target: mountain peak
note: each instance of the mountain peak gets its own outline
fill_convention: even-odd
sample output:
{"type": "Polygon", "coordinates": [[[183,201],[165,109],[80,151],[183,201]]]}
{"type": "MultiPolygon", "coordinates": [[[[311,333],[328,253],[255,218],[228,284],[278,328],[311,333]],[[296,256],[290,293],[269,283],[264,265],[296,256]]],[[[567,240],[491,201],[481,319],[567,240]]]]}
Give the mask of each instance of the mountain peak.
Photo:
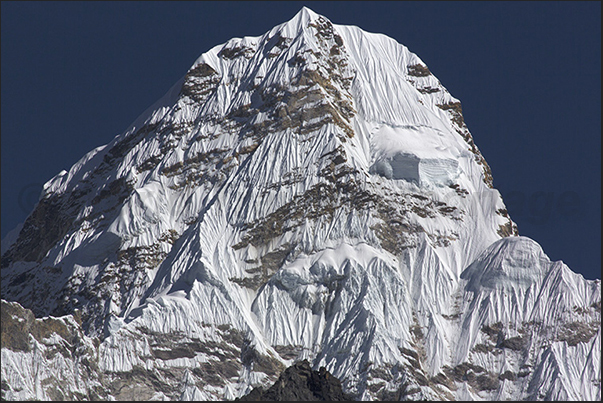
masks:
{"type": "MultiPolygon", "coordinates": [[[[99,338],[96,384],[104,397],[129,399],[121,377],[126,372],[135,390],[153,388],[148,398],[207,400],[232,399],[275,381],[285,368],[303,360],[339,378],[345,394],[365,400],[397,396],[416,399],[511,399],[600,397],[599,363],[600,307],[600,284],[573,275],[561,262],[550,262],[536,243],[520,236],[492,182],[491,173],[463,119],[461,106],[417,56],[389,37],[334,23],[304,7],[294,18],[257,37],[234,38],[203,53],[168,94],[111,143],[90,152],[68,170],[49,181],[40,200],[15,239],[3,246],[1,295],[32,310],[36,316],[77,316],[87,336],[99,338]],[[570,347],[575,360],[568,364],[565,353],[570,347]]],[[[46,381],[20,374],[18,365],[5,368],[3,347],[3,376],[21,376],[7,395],[14,398],[43,397],[37,385],[46,381]]],[[[35,362],[28,348],[22,348],[10,363],[35,362]]]]}
{"type": "Polygon", "coordinates": [[[309,24],[320,18],[326,19],[327,18],[316,13],[312,10],[306,6],[303,6],[300,10],[292,19],[285,23],[285,25],[291,24],[300,26],[305,27],[309,24]]]}
{"type": "Polygon", "coordinates": [[[292,39],[300,38],[307,34],[309,38],[318,34],[316,30],[321,30],[328,26],[332,30],[332,23],[325,17],[316,13],[307,7],[303,6],[300,10],[293,18],[286,22],[276,26],[270,31],[269,35],[272,36],[277,33],[282,37],[292,39]]]}

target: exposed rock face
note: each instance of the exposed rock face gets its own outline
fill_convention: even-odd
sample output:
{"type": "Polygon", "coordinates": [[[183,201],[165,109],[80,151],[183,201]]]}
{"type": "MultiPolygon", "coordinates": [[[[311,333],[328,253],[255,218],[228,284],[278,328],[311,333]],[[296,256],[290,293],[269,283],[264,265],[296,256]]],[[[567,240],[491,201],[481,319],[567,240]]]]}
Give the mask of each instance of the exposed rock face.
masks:
{"type": "Polygon", "coordinates": [[[97,400],[106,399],[108,394],[101,382],[102,376],[98,366],[98,350],[99,340],[85,336],[82,330],[79,315],[56,318],[48,317],[37,320],[31,311],[23,308],[17,303],[1,300],[1,315],[2,379],[2,400],[24,400],[33,397],[42,400],[97,400]],[[33,379],[39,385],[34,391],[28,390],[28,385],[33,379]],[[18,368],[18,371],[5,371],[6,367],[18,368]]]}
{"type": "Polygon", "coordinates": [[[2,246],[1,298],[13,301],[2,305],[2,392],[5,399],[232,400],[253,391],[250,397],[377,400],[476,400],[525,399],[598,400],[600,396],[600,281],[587,281],[560,262],[551,262],[536,242],[520,235],[492,181],[491,173],[463,119],[461,106],[415,54],[389,37],[335,24],[304,7],[293,19],[258,37],[235,38],[204,53],[162,99],[109,144],[95,149],[46,184],[40,201],[15,239],[2,246]]]}
{"type": "Polygon", "coordinates": [[[314,371],[307,360],[303,360],[286,369],[274,384],[266,390],[260,387],[253,389],[249,394],[234,400],[247,401],[341,401],[352,400],[351,397],[343,393],[340,381],[328,372],[325,367],[321,367],[318,371],[314,371]]]}

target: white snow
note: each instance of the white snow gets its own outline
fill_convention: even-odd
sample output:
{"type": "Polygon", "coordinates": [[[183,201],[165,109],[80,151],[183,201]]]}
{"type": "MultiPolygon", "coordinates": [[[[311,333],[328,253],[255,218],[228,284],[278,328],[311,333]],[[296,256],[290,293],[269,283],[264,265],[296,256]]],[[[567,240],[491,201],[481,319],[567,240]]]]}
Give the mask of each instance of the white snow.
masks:
{"type": "MultiPolygon", "coordinates": [[[[217,327],[227,325],[242,333],[256,350],[289,366],[293,361],[278,355],[277,347],[294,347],[317,368],[323,365],[343,382],[344,389],[365,400],[378,397],[367,388],[370,368],[395,374],[382,382],[390,390],[399,390],[403,384],[420,390],[413,398],[498,399],[600,399],[600,312],[593,308],[600,299],[600,282],[587,281],[560,262],[551,262],[536,242],[522,236],[501,237],[499,229],[510,221],[499,213],[505,207],[499,192],[483,183],[484,170],[457,129],[451,115],[437,106],[457,102],[433,75],[419,77],[408,75],[409,67],[424,62],[393,39],[352,26],[331,25],[343,43],[339,52],[346,61],[333,70],[351,83],[348,89],[336,79],[304,90],[297,81],[304,69],[291,61],[304,54],[307,69],[330,79],[326,58],[330,53],[316,27],[329,21],[304,7],[294,18],[257,37],[234,38],[207,51],[192,66],[207,64],[216,72],[217,87],[200,104],[179,93],[185,77],[109,145],[94,150],[44,185],[44,195],[66,194],[85,178],[95,181],[89,201],[111,181],[122,177],[133,189],[115,207],[102,212],[103,226],[96,226],[84,206],[78,216],[86,222],[59,241],[39,266],[50,264],[72,270],[71,282],[96,291],[99,298],[111,295],[102,312],[108,336],[99,347],[99,368],[104,371],[129,371],[136,366],[153,371],[166,368],[192,368],[216,358],[201,352],[192,358],[167,360],[151,359],[151,346],[140,330],[220,343],[217,327]],[[348,100],[355,113],[341,125],[332,121],[304,134],[296,125],[271,130],[276,111],[293,114],[295,104],[286,100],[301,89],[311,95],[300,99],[305,114],[328,105],[338,111],[340,100],[348,100]],[[495,375],[511,370],[516,380],[503,380],[496,389],[480,391],[466,382],[455,382],[455,389],[417,383],[412,368],[428,378],[467,362],[495,375]],[[126,272],[120,281],[138,281],[139,288],[94,288],[116,253],[155,247],[163,254],[159,265],[126,272]],[[381,214],[377,203],[355,209],[342,202],[346,192],[327,193],[316,186],[330,184],[322,175],[337,151],[342,153],[351,172],[342,176],[338,186],[349,185],[389,207],[381,214]],[[580,323],[599,323],[598,333],[574,346],[560,340],[563,323],[571,323],[576,307],[585,310],[580,323]],[[158,125],[132,144],[100,178],[92,175],[115,144],[136,137],[139,129],[158,125]],[[521,352],[492,344],[484,328],[502,322],[505,338],[522,337],[527,341],[521,352]],[[228,114],[257,108],[244,127],[261,127],[259,139],[225,118],[228,114]],[[258,289],[241,285],[262,270],[272,270],[258,289]],[[399,235],[409,244],[393,253],[385,245],[399,235]],[[380,234],[378,227],[398,220],[396,213],[404,217],[392,233],[380,234]],[[250,226],[274,232],[249,241],[250,226]],[[220,56],[222,50],[244,49],[244,56],[232,58],[220,56]],[[262,109],[273,91],[282,91],[272,106],[262,109]],[[152,157],[159,158],[148,170],[140,167],[152,157]],[[524,365],[530,365],[529,377],[519,377],[524,365]],[[317,191],[311,203],[302,201],[310,191],[317,191]],[[421,93],[418,86],[436,88],[437,92],[421,93]],[[348,125],[354,131],[351,139],[342,127],[348,125]],[[416,352],[420,362],[407,353],[416,352]]],[[[180,400],[230,400],[274,379],[244,366],[238,377],[200,390],[194,383],[194,374],[185,372],[180,400]]],[[[15,391],[43,361],[2,348],[2,376],[15,391]]],[[[45,398],[29,381],[27,389],[7,395],[11,398],[45,398]]],[[[324,121],[324,115],[305,119],[304,126],[324,121]]],[[[58,296],[64,283],[57,281],[49,290],[58,296]]],[[[22,262],[15,262],[6,273],[17,273],[22,262]]]]}

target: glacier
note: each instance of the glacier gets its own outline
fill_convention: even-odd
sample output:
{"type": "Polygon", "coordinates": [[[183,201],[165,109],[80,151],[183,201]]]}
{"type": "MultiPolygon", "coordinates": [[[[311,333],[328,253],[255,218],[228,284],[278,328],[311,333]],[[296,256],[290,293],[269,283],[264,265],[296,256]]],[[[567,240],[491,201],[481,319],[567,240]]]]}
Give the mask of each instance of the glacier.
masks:
{"type": "Polygon", "coordinates": [[[601,280],[586,280],[563,263],[550,261],[536,242],[520,235],[492,181],[492,174],[463,119],[460,101],[452,96],[417,55],[385,35],[337,24],[305,7],[290,20],[257,37],[234,38],[203,53],[168,92],[107,145],[96,148],[46,183],[37,205],[20,228],[2,242],[2,397],[7,400],[234,400],[258,386],[269,387],[287,367],[306,359],[316,369],[324,367],[340,380],[345,393],[357,400],[601,400],[601,280]]]}

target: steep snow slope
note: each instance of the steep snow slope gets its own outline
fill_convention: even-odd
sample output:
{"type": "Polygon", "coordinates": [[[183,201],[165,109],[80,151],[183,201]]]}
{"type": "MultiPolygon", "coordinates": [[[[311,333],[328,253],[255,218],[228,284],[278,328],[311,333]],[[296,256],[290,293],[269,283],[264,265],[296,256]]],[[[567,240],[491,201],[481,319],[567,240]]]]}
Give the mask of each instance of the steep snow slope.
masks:
{"type": "MultiPolygon", "coordinates": [[[[362,400],[395,397],[441,399],[592,399],[600,397],[600,281],[587,281],[560,262],[550,262],[535,242],[519,236],[498,192],[493,188],[490,171],[463,121],[461,107],[415,54],[389,37],[335,24],[304,7],[294,18],[259,37],[235,38],[204,53],[172,89],[111,143],[94,150],[45,185],[43,195],[16,238],[2,245],[2,296],[32,310],[38,316],[72,314],[77,308],[86,337],[99,342],[95,359],[97,393],[106,398],[232,399],[275,380],[284,368],[303,358],[339,377],[345,391],[362,400]]],[[[29,379],[17,365],[4,365],[4,358],[37,361],[26,352],[2,345],[2,375],[5,398],[51,398],[50,387],[67,375],[49,373],[46,382],[29,379]]]]}

